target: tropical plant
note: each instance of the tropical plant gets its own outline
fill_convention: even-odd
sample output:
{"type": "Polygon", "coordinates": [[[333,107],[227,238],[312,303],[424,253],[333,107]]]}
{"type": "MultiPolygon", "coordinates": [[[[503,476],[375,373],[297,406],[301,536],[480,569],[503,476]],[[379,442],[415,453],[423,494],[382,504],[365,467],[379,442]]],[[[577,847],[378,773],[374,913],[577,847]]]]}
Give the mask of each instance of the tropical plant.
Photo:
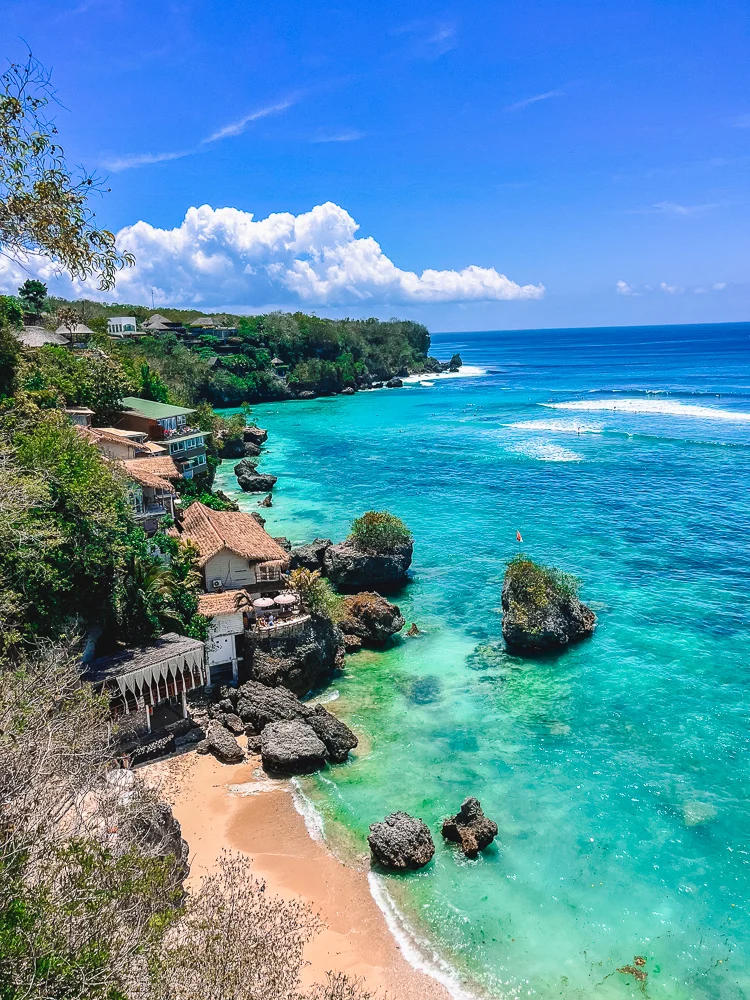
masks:
{"type": "Polygon", "coordinates": [[[36,315],[41,313],[47,297],[47,286],[42,281],[35,279],[27,279],[18,289],[18,296],[22,304],[27,311],[36,315]]]}
{"type": "MultiPolygon", "coordinates": [[[[56,143],[57,130],[46,111],[54,97],[49,75],[30,54],[25,63],[11,63],[0,78],[0,252],[23,263],[32,255],[42,255],[81,280],[96,275],[101,289],[112,288],[117,271],[134,263],[132,254],[118,253],[112,232],[97,228],[89,203],[90,195],[101,187],[95,177],[84,173],[74,177],[66,162],[62,148],[56,143]]],[[[39,305],[39,298],[35,296],[30,302],[39,305]]]]}
{"type": "Polygon", "coordinates": [[[327,580],[322,577],[320,570],[311,570],[301,567],[290,571],[288,578],[290,587],[298,593],[303,603],[311,613],[320,614],[335,622],[339,621],[343,616],[343,599],[333,591],[327,580]]]}
{"type": "Polygon", "coordinates": [[[413,542],[413,536],[401,519],[387,511],[369,511],[353,521],[349,538],[359,550],[377,553],[388,553],[413,542]]]}
{"type": "Polygon", "coordinates": [[[523,553],[519,553],[507,563],[505,580],[513,586],[516,603],[541,610],[554,601],[569,600],[577,596],[580,582],[576,577],[569,573],[536,562],[523,553]]]}

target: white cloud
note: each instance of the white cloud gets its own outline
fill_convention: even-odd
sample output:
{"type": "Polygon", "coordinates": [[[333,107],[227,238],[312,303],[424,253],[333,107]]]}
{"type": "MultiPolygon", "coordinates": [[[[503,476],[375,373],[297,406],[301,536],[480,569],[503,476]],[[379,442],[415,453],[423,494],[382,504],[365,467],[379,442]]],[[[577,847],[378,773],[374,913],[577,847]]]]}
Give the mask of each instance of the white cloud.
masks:
{"type": "Polygon", "coordinates": [[[634,287],[629,284],[623,280],[618,280],[616,284],[616,289],[618,294],[626,296],[631,296],[639,293],[636,293],[634,287]]]}
{"type": "Polygon", "coordinates": [[[215,142],[227,138],[237,136],[244,132],[248,125],[258,120],[275,115],[291,107],[297,102],[295,98],[290,97],[272,105],[266,106],[251,112],[234,122],[220,128],[202,140],[203,144],[215,142]]]}
{"type": "Polygon", "coordinates": [[[662,281],[656,286],[646,284],[637,286],[632,285],[623,280],[618,280],[615,287],[618,294],[625,296],[640,296],[658,291],[670,295],[681,295],[687,291],[696,294],[705,294],[722,291],[728,287],[727,282],[717,282],[693,286],[683,286],[669,283],[662,281]]]}
{"type": "Polygon", "coordinates": [[[193,150],[153,153],[125,155],[102,161],[102,166],[108,170],[116,173],[125,170],[145,165],[153,164],[182,158],[189,155],[193,150]]]}
{"type": "Polygon", "coordinates": [[[646,209],[646,213],[652,212],[682,217],[686,217],[704,213],[720,206],[717,203],[697,205],[684,205],[667,201],[654,204],[651,209],[646,209]]]}
{"type": "MultiPolygon", "coordinates": [[[[51,281],[57,294],[84,294],[137,303],[150,303],[152,288],[159,303],[258,306],[274,303],[304,306],[362,304],[418,304],[497,300],[540,299],[544,294],[544,285],[519,285],[495,269],[471,265],[459,271],[426,269],[421,274],[397,268],[372,237],[356,237],[358,223],[342,208],[329,202],[299,215],[278,212],[256,222],[252,214],[232,208],[214,209],[207,205],[190,208],[180,226],[171,230],[159,229],[141,221],[120,231],[116,238],[119,249],[134,252],[137,266],[120,274],[115,293],[97,294],[94,282],[51,281]]],[[[0,286],[12,287],[15,279],[0,257],[0,286]]],[[[54,279],[49,265],[43,262],[34,269],[44,273],[44,280],[54,279]]]]}
{"type": "Polygon", "coordinates": [[[533,104],[553,98],[565,96],[565,91],[561,89],[556,89],[528,97],[520,100],[504,108],[506,112],[512,112],[521,110],[533,104]]]}
{"type": "Polygon", "coordinates": [[[667,282],[661,281],[659,287],[664,293],[672,295],[681,294],[684,290],[684,288],[680,286],[667,284],[667,282]]]}
{"type": "Polygon", "coordinates": [[[346,143],[356,141],[366,136],[365,132],[356,129],[352,129],[336,133],[324,134],[312,140],[313,143],[346,143]]]}

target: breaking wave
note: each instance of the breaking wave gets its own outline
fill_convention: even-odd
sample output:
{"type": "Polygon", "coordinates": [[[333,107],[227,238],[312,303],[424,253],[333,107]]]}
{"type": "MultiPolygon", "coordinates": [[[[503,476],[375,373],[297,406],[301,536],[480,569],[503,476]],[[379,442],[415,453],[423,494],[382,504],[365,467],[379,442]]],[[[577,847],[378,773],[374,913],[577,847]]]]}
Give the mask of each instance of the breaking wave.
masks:
{"type": "Polygon", "coordinates": [[[602,434],[604,429],[602,424],[582,424],[573,420],[562,420],[537,420],[521,421],[505,425],[509,428],[519,430],[533,430],[581,434],[585,433],[602,434]]]}
{"type": "Polygon", "coordinates": [[[584,455],[548,441],[538,440],[530,440],[508,448],[511,452],[541,461],[554,462],[576,462],[584,460],[584,455]]]}
{"type": "Polygon", "coordinates": [[[750,422],[750,413],[682,403],[673,400],[658,398],[623,398],[612,400],[586,400],[539,404],[546,407],[559,410],[590,412],[611,411],[638,414],[653,414],[732,422],[750,422]]]}

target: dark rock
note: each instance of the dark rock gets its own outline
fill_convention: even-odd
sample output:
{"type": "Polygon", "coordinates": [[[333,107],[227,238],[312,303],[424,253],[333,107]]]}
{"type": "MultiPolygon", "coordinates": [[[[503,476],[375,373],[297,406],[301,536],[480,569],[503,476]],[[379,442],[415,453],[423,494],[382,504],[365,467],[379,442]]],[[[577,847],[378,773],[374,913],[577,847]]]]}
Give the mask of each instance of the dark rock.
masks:
{"type": "Polygon", "coordinates": [[[312,709],[303,703],[290,691],[284,687],[270,687],[257,681],[251,680],[243,684],[239,689],[239,696],[237,708],[240,718],[253,726],[255,732],[260,733],[267,724],[277,721],[287,721],[295,719],[304,719],[311,714],[312,709]]]}
{"type": "Polygon", "coordinates": [[[185,734],[175,738],[175,747],[179,748],[196,744],[205,741],[205,730],[201,727],[197,726],[185,734]]]}
{"type": "Polygon", "coordinates": [[[485,849],[497,836],[498,830],[497,824],[485,816],[481,808],[480,802],[475,797],[469,797],[463,803],[459,812],[454,816],[446,818],[442,825],[442,835],[448,840],[459,844],[463,853],[468,857],[475,858],[480,851],[485,849]]]}
{"type": "Polygon", "coordinates": [[[345,652],[348,654],[354,653],[360,651],[363,645],[362,640],[359,636],[344,634],[342,636],[345,652]]]}
{"type": "Polygon", "coordinates": [[[324,561],[325,572],[333,584],[343,590],[361,590],[367,588],[383,589],[396,587],[406,582],[408,569],[411,563],[413,551],[413,543],[401,545],[387,553],[365,552],[356,547],[351,541],[347,540],[342,543],[330,546],[325,552],[324,561]]]}
{"type": "Polygon", "coordinates": [[[236,696],[233,700],[230,696],[222,696],[221,700],[218,703],[218,709],[223,713],[233,713],[236,702],[236,696]]]}
{"type": "Polygon", "coordinates": [[[207,739],[204,739],[196,744],[195,748],[195,752],[199,754],[205,755],[211,752],[211,747],[207,739]]]}
{"type": "Polygon", "coordinates": [[[226,713],[221,720],[220,720],[227,730],[236,736],[244,733],[245,728],[244,724],[238,715],[231,713],[226,713]]]}
{"type": "Polygon", "coordinates": [[[262,737],[259,735],[249,735],[247,741],[247,749],[249,753],[256,754],[260,754],[262,745],[262,737]]]}
{"type": "Polygon", "coordinates": [[[208,748],[221,762],[229,764],[240,763],[244,758],[244,752],[232,734],[217,720],[211,720],[207,730],[206,741],[208,748]]]}
{"type": "Polygon", "coordinates": [[[269,474],[263,474],[255,471],[251,473],[244,473],[237,476],[238,484],[243,491],[253,493],[266,493],[272,490],[278,478],[269,474]]]}
{"type": "Polygon", "coordinates": [[[261,451],[260,444],[250,440],[244,440],[240,438],[226,438],[220,440],[221,450],[221,457],[225,459],[235,458],[254,457],[259,456],[261,451]]]}
{"type": "Polygon", "coordinates": [[[266,519],[256,511],[250,512],[250,516],[254,518],[263,528],[266,523],[266,519]]]}
{"type": "Polygon", "coordinates": [[[269,771],[287,773],[309,773],[323,767],[328,757],[328,752],[324,744],[308,724],[298,719],[268,723],[263,730],[261,737],[261,754],[263,767],[269,771]]]}
{"type": "Polygon", "coordinates": [[[346,395],[348,396],[356,394],[356,389],[352,387],[347,387],[341,390],[341,395],[346,395]]]}
{"type": "Polygon", "coordinates": [[[514,651],[526,653],[558,649],[590,636],[596,627],[597,618],[592,610],[580,602],[574,592],[561,588],[545,575],[545,571],[529,563],[535,576],[536,586],[531,589],[517,566],[511,565],[506,572],[502,595],[503,620],[502,625],[503,636],[508,647],[514,651]]]}
{"type": "Polygon", "coordinates": [[[368,840],[373,856],[379,864],[386,868],[396,870],[417,869],[427,865],[434,855],[435,849],[430,830],[422,820],[415,818],[404,812],[397,812],[388,816],[381,822],[370,825],[368,840]]]}
{"type": "Polygon", "coordinates": [[[182,718],[163,727],[162,733],[166,734],[171,733],[177,738],[183,736],[193,729],[194,723],[192,719],[188,717],[189,718],[182,718]]]}
{"type": "Polygon", "coordinates": [[[222,490],[214,489],[214,495],[228,505],[227,509],[233,511],[238,512],[240,509],[238,504],[222,490]]]}
{"type": "Polygon", "coordinates": [[[416,623],[412,622],[409,629],[405,634],[408,637],[413,637],[420,636],[421,632],[416,623]]]}
{"type": "Polygon", "coordinates": [[[243,437],[245,441],[254,443],[260,446],[268,440],[268,434],[267,430],[254,426],[246,426],[243,432],[243,437]]]}
{"type": "Polygon", "coordinates": [[[403,381],[399,378],[395,377],[388,380],[385,384],[385,388],[399,388],[403,386],[403,381]]]}
{"type": "Polygon", "coordinates": [[[273,506],[272,494],[270,493],[261,501],[260,500],[257,506],[265,508],[269,508],[273,506]]]}
{"type": "Polygon", "coordinates": [[[300,400],[309,400],[317,398],[317,393],[313,391],[309,390],[303,390],[298,393],[296,398],[300,400]]]}
{"type": "Polygon", "coordinates": [[[181,883],[189,876],[189,845],[182,836],[180,823],[175,817],[170,806],[163,801],[156,801],[145,811],[137,810],[132,821],[138,842],[147,847],[148,853],[165,858],[172,856],[178,861],[176,875],[181,883]]]}
{"type": "Polygon", "coordinates": [[[283,550],[290,554],[292,550],[292,545],[288,538],[284,536],[274,536],[274,541],[276,541],[283,550]]]}
{"type": "Polygon", "coordinates": [[[344,615],[339,625],[343,633],[360,637],[365,645],[380,646],[403,628],[405,621],[398,607],[376,593],[363,592],[344,599],[344,615]]]}
{"type": "Polygon", "coordinates": [[[384,383],[382,381],[372,382],[371,387],[373,389],[381,389],[384,387],[384,383]]]}
{"type": "Polygon", "coordinates": [[[322,705],[317,705],[314,710],[306,719],[307,723],[325,745],[332,763],[342,763],[347,760],[350,751],[358,746],[358,739],[349,727],[333,715],[322,705]]]}
{"type": "Polygon", "coordinates": [[[313,571],[318,570],[323,571],[324,565],[325,552],[332,544],[331,539],[316,538],[312,543],[291,548],[290,569],[303,568],[313,571]]]}
{"type": "Polygon", "coordinates": [[[252,634],[252,645],[248,642],[245,660],[245,666],[251,679],[273,687],[281,685],[300,695],[322,684],[340,665],[343,654],[343,644],[340,630],[325,616],[313,614],[303,626],[294,632],[271,633],[267,635],[252,634]]]}

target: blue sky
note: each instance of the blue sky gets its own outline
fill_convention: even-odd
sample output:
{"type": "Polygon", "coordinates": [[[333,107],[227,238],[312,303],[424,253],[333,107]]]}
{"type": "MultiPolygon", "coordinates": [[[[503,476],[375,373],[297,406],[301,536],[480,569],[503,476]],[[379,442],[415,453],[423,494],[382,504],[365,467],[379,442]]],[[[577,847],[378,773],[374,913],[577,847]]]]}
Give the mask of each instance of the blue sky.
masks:
{"type": "Polygon", "coordinates": [[[62,104],[57,123],[69,159],[108,175],[111,192],[96,205],[99,222],[116,231],[142,222],[122,238],[137,251],[139,266],[117,290],[120,299],[191,301],[201,308],[305,308],[329,315],[398,315],[421,319],[435,330],[748,320],[750,310],[750,4],[720,0],[552,2],[356,3],[99,0],[1,0],[0,32],[6,57],[21,57],[25,42],[52,71],[62,104]],[[186,211],[206,205],[238,212],[195,214],[185,226],[186,211]]]}

